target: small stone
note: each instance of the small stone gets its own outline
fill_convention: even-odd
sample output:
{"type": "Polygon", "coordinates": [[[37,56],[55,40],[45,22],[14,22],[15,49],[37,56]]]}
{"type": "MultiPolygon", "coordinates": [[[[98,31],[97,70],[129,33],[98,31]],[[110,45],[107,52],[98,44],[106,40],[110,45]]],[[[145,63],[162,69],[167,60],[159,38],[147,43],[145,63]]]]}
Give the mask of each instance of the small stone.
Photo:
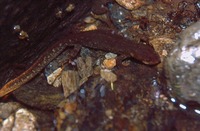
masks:
{"type": "Polygon", "coordinates": [[[14,122],[14,118],[15,119],[13,115],[10,116],[2,122],[2,127],[0,127],[0,130],[4,131],[9,130],[7,131],[12,130],[14,122]]]}
{"type": "Polygon", "coordinates": [[[110,109],[109,109],[105,111],[106,116],[110,119],[113,119],[113,111],[110,109]]]}
{"type": "Polygon", "coordinates": [[[7,103],[0,103],[0,118],[4,119],[7,118],[20,107],[20,104],[19,104],[15,102],[9,102],[7,103]]]}
{"type": "Polygon", "coordinates": [[[63,16],[63,11],[62,10],[58,8],[59,9],[57,9],[55,14],[56,18],[61,19],[63,16]]]}
{"type": "Polygon", "coordinates": [[[27,32],[26,32],[22,30],[19,34],[19,39],[27,39],[29,37],[27,32]]]}
{"type": "Polygon", "coordinates": [[[90,16],[89,16],[85,18],[84,21],[86,23],[90,24],[95,22],[96,20],[96,19],[90,16]]]}
{"type": "Polygon", "coordinates": [[[104,64],[105,68],[110,69],[114,68],[116,65],[116,59],[114,58],[110,58],[112,59],[105,59],[103,62],[103,66],[104,64]]]}
{"type": "Polygon", "coordinates": [[[63,121],[66,117],[66,116],[65,112],[59,110],[58,112],[58,116],[62,123],[62,119],[63,121]]]}
{"type": "Polygon", "coordinates": [[[129,10],[134,10],[139,8],[145,4],[145,1],[143,0],[115,0],[116,2],[125,8],[129,10]]]}
{"type": "Polygon", "coordinates": [[[131,63],[131,61],[129,60],[124,60],[123,62],[122,60],[122,65],[125,66],[129,66],[131,63]]]}
{"type": "Polygon", "coordinates": [[[82,31],[86,31],[97,30],[97,26],[93,24],[91,25],[90,25],[84,28],[82,31]]]}
{"type": "Polygon", "coordinates": [[[118,57],[117,56],[117,54],[111,53],[107,53],[105,56],[106,59],[110,59],[118,57]]]}
{"type": "Polygon", "coordinates": [[[66,103],[64,107],[64,109],[67,114],[71,114],[75,111],[77,107],[77,103],[76,102],[72,102],[70,103],[66,103]]]}
{"type": "Polygon", "coordinates": [[[93,69],[92,64],[93,66],[92,61],[92,57],[87,56],[84,58],[81,57],[77,58],[77,64],[78,72],[80,76],[82,79],[86,79],[87,78],[93,74],[93,69]]]}
{"type": "Polygon", "coordinates": [[[56,78],[57,78],[61,75],[62,69],[63,68],[59,68],[57,69],[47,77],[47,83],[51,85],[55,82],[56,78]]]}
{"type": "Polygon", "coordinates": [[[64,96],[67,97],[72,93],[78,89],[79,85],[79,76],[77,71],[69,70],[67,71],[63,71],[61,76],[63,89],[64,93],[64,96]]]}
{"type": "Polygon", "coordinates": [[[101,70],[100,74],[102,78],[106,80],[107,82],[111,82],[112,83],[116,81],[117,79],[117,78],[116,74],[115,74],[109,70],[105,69],[106,70],[101,70]]]}
{"type": "Polygon", "coordinates": [[[20,32],[21,28],[20,25],[15,25],[13,28],[15,32],[20,32]]]}
{"type": "Polygon", "coordinates": [[[25,109],[19,109],[15,114],[15,122],[14,126],[12,130],[15,131],[23,130],[36,131],[36,124],[37,126],[36,118],[32,113],[25,109]]]}
{"type": "Polygon", "coordinates": [[[61,76],[59,75],[55,80],[53,83],[53,86],[56,87],[60,87],[62,84],[61,80],[61,76]]]}
{"type": "Polygon", "coordinates": [[[71,12],[75,9],[75,5],[73,4],[69,4],[65,10],[65,11],[70,12],[71,12]]]}
{"type": "Polygon", "coordinates": [[[167,56],[168,55],[167,50],[163,50],[162,53],[163,56],[167,56]]]}
{"type": "Polygon", "coordinates": [[[6,119],[2,122],[2,127],[0,127],[0,130],[2,131],[6,131],[10,130],[15,131],[37,131],[35,130],[39,127],[37,127],[38,124],[36,120],[37,120],[35,116],[32,113],[25,109],[22,108],[20,109],[19,110],[14,113],[16,114],[11,115],[6,119]]]}
{"type": "Polygon", "coordinates": [[[103,84],[100,88],[99,92],[100,92],[101,97],[104,97],[106,93],[106,89],[104,85],[103,84]]]}
{"type": "Polygon", "coordinates": [[[158,51],[158,53],[162,59],[163,58],[166,56],[167,56],[168,53],[166,52],[168,52],[172,49],[169,47],[172,47],[175,42],[173,39],[169,38],[169,36],[159,36],[157,37],[156,37],[151,40],[150,39],[150,44],[153,45],[154,48],[157,53],[158,51]]]}

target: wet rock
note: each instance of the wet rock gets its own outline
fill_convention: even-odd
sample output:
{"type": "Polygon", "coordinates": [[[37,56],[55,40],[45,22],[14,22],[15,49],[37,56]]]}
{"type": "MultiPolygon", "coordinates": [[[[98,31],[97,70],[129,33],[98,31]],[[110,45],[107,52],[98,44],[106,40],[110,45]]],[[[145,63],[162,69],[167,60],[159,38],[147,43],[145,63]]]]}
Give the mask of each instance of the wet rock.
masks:
{"type": "Polygon", "coordinates": [[[156,53],[157,51],[159,55],[162,61],[163,61],[163,58],[165,58],[172,47],[174,44],[175,42],[176,41],[171,38],[168,37],[170,36],[158,36],[160,37],[156,37],[151,40],[150,41],[150,42],[153,46],[156,51],[156,53]]]}
{"type": "Polygon", "coordinates": [[[57,69],[47,77],[47,80],[48,84],[52,85],[61,74],[62,70],[62,68],[59,68],[57,69]]]}
{"type": "Polygon", "coordinates": [[[20,32],[21,28],[20,25],[14,25],[13,29],[15,33],[16,32],[20,32]]]}
{"type": "Polygon", "coordinates": [[[106,59],[110,59],[118,57],[116,56],[118,55],[113,53],[109,52],[111,53],[106,53],[105,56],[106,59]]]}
{"type": "Polygon", "coordinates": [[[91,76],[91,75],[93,72],[92,62],[92,58],[88,56],[87,55],[85,59],[81,57],[80,56],[77,60],[77,64],[78,72],[81,78],[86,78],[90,76],[91,76]]]}
{"type": "Polygon", "coordinates": [[[82,30],[82,31],[86,31],[97,30],[97,26],[94,24],[90,24],[92,25],[89,25],[82,30]]]}
{"type": "Polygon", "coordinates": [[[169,93],[173,99],[173,102],[179,101],[183,105],[179,105],[181,108],[186,109],[188,108],[186,104],[186,103],[190,101],[197,102],[199,105],[195,110],[200,113],[199,107],[200,108],[200,97],[199,99],[200,93],[200,75],[199,77],[200,71],[199,72],[200,64],[200,21],[199,21],[194,24],[193,24],[181,33],[180,38],[177,42],[177,44],[169,54],[165,62],[165,70],[168,82],[169,93]]]}
{"type": "Polygon", "coordinates": [[[19,34],[19,39],[28,39],[29,36],[28,33],[22,30],[19,34]]]}
{"type": "Polygon", "coordinates": [[[116,2],[125,8],[129,10],[132,10],[137,9],[144,5],[145,4],[145,0],[116,0],[116,2]]]}
{"type": "Polygon", "coordinates": [[[113,119],[113,113],[112,109],[107,109],[105,112],[106,116],[110,119],[113,119]]]}
{"type": "Polygon", "coordinates": [[[70,4],[66,7],[65,11],[69,13],[70,12],[71,12],[75,9],[75,5],[74,4],[70,4]]]}
{"type": "Polygon", "coordinates": [[[53,84],[54,87],[60,87],[62,85],[61,80],[61,76],[58,76],[55,80],[53,84]]]}
{"type": "Polygon", "coordinates": [[[32,113],[25,109],[19,109],[15,114],[15,119],[14,126],[12,130],[14,131],[25,130],[36,131],[37,127],[38,122],[37,124],[36,119],[35,117],[32,113]]]}
{"type": "Polygon", "coordinates": [[[81,85],[87,81],[88,80],[88,76],[89,78],[93,73],[93,66],[92,57],[88,56],[86,56],[84,57],[86,58],[82,57],[77,58],[77,65],[78,73],[80,77],[79,85],[81,85]]]}
{"type": "Polygon", "coordinates": [[[96,20],[96,19],[90,16],[89,16],[85,18],[84,21],[86,23],[90,24],[95,22],[96,20]]]}
{"type": "Polygon", "coordinates": [[[64,96],[67,97],[72,93],[78,89],[79,85],[79,76],[77,71],[69,70],[67,71],[63,71],[61,76],[63,89],[64,93],[64,96]]]}
{"type": "Polygon", "coordinates": [[[115,74],[111,71],[106,69],[104,70],[102,69],[100,73],[101,77],[107,81],[112,83],[116,81],[117,79],[117,75],[115,74]]]}
{"type": "Polygon", "coordinates": [[[4,131],[10,130],[14,131],[25,130],[32,131],[36,131],[37,129],[37,125],[38,123],[36,122],[36,118],[32,113],[25,109],[22,108],[18,110],[14,114],[10,116],[2,122],[2,125],[1,130],[4,131]]]}
{"type": "Polygon", "coordinates": [[[0,129],[1,131],[20,130],[26,129],[27,130],[36,130],[41,129],[41,130],[45,129],[48,130],[52,130],[54,129],[53,120],[53,116],[52,112],[48,111],[42,111],[34,109],[29,109],[24,106],[23,105],[16,102],[10,102],[6,103],[0,103],[0,129]],[[21,129],[22,127],[23,129],[21,129]]]}
{"type": "Polygon", "coordinates": [[[105,59],[103,62],[103,66],[107,69],[111,69],[115,67],[116,65],[116,59],[112,58],[113,59],[105,59]]]}
{"type": "Polygon", "coordinates": [[[21,105],[15,102],[9,102],[7,103],[0,103],[0,118],[3,119],[7,118],[10,114],[14,113],[18,108],[20,108],[21,105]]]}

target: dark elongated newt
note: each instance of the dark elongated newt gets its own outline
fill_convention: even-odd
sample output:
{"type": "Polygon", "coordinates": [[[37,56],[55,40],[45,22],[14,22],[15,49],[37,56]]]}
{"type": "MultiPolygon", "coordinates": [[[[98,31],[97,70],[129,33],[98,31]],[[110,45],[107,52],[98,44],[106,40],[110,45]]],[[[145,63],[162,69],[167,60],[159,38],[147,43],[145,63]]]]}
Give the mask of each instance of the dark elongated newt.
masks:
{"type": "Polygon", "coordinates": [[[0,97],[4,96],[20,87],[27,82],[37,75],[44,67],[68,47],[69,46],[80,45],[86,47],[112,52],[120,54],[123,54],[127,56],[130,56],[146,64],[151,65],[158,64],[160,61],[159,55],[155,52],[154,48],[149,45],[140,44],[134,43],[132,41],[112,32],[113,31],[101,30],[93,30],[95,31],[82,32],[69,35],[63,37],[49,48],[36,60],[32,66],[20,75],[12,80],[10,81],[1,88],[0,93],[0,97]]]}

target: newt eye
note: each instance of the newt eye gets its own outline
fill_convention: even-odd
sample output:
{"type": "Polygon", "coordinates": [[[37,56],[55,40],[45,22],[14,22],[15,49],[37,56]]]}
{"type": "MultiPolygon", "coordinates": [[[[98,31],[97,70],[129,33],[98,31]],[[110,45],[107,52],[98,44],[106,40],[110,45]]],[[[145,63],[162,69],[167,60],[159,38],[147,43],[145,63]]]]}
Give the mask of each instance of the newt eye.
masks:
{"type": "MultiPolygon", "coordinates": [[[[186,109],[190,107],[186,106],[191,103],[196,103],[195,106],[196,109],[193,111],[200,109],[200,69],[200,21],[197,22],[189,27],[184,31],[182,33],[180,37],[180,40],[171,52],[165,62],[165,70],[167,78],[169,93],[173,99],[172,98],[172,102],[176,102],[176,100],[177,100],[182,104],[178,106],[186,109]]],[[[199,114],[200,116],[200,111],[199,114]]]]}

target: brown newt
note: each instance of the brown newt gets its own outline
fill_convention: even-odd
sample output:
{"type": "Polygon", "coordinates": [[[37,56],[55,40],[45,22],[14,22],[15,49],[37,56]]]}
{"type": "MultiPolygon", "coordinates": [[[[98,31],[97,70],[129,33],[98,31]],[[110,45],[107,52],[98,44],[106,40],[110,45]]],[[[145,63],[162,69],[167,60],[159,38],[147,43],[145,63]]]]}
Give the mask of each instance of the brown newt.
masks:
{"type": "Polygon", "coordinates": [[[125,38],[111,31],[103,30],[93,30],[95,31],[82,32],[73,34],[63,37],[44,52],[34,63],[31,67],[24,72],[22,74],[10,81],[1,88],[0,93],[0,97],[4,96],[20,87],[27,82],[37,75],[44,67],[56,57],[65,49],[69,46],[79,45],[95,49],[107,51],[126,55],[126,56],[130,56],[146,64],[151,65],[157,64],[161,61],[160,60],[159,56],[151,46],[142,44],[134,43],[132,41],[125,38]]]}

